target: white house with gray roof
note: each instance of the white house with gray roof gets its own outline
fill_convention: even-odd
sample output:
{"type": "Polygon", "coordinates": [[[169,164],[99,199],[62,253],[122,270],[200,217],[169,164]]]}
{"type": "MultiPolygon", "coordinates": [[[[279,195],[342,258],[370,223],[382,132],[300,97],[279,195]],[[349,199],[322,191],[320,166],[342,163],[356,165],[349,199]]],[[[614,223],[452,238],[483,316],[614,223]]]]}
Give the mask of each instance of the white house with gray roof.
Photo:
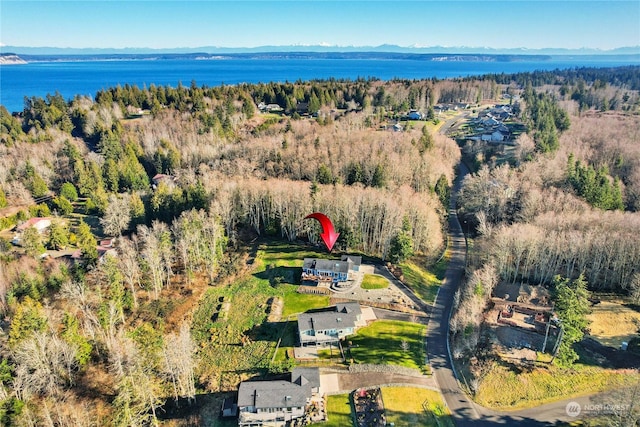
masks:
{"type": "Polygon", "coordinates": [[[320,381],[319,368],[295,368],[291,374],[291,380],[253,381],[245,381],[240,384],[238,395],[239,426],[243,427],[284,426],[296,419],[305,417],[309,405],[313,402],[321,405],[323,392],[320,381]]]}
{"type": "Polygon", "coordinates": [[[326,346],[330,344],[337,344],[338,341],[356,333],[358,328],[366,325],[366,321],[362,320],[362,311],[358,302],[348,302],[339,304],[321,311],[307,312],[298,315],[298,333],[301,346],[326,346]]]}

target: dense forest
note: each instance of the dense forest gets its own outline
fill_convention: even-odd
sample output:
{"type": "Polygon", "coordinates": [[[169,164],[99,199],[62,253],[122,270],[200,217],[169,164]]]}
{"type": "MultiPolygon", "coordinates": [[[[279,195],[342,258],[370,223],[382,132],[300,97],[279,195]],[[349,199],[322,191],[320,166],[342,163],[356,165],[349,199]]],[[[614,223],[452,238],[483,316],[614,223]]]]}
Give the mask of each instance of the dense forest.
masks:
{"type": "MultiPolygon", "coordinates": [[[[428,261],[438,258],[445,247],[447,194],[462,154],[456,142],[438,133],[434,107],[440,103],[494,104],[506,99],[519,105],[518,117],[529,131],[518,138],[518,155],[503,161],[492,155],[493,147],[472,159],[461,142],[467,162],[483,166],[465,179],[459,198],[461,215],[477,235],[471,274],[489,287],[501,280],[549,283],[557,273],[571,279],[583,274],[590,288],[640,295],[639,248],[640,169],[638,67],[617,69],[611,74],[594,70],[450,80],[337,80],[210,87],[119,86],[98,92],[94,99],[83,97],[66,100],[58,94],[26,99],[23,113],[13,116],[0,106],[0,309],[3,316],[0,373],[0,422],[9,425],[144,425],[157,422],[157,410],[169,399],[181,403],[215,387],[202,381],[201,360],[188,315],[163,312],[178,288],[193,293],[200,282],[213,287],[232,280],[251,241],[258,236],[317,244],[319,227],[303,217],[316,210],[330,215],[340,235],[339,247],[387,260],[399,258],[394,244],[408,235],[414,251],[428,261]],[[36,232],[24,231],[18,247],[12,246],[13,228],[37,217],[54,218],[46,239],[36,232]],[[423,111],[430,120],[400,121],[412,109],[423,111]],[[104,257],[114,236],[118,257],[104,257]],[[68,250],[74,257],[41,257],[68,250]],[[172,321],[157,320],[160,312],[172,321]]],[[[480,318],[484,299],[461,304],[477,304],[464,315],[480,318]]],[[[462,329],[470,320],[460,319],[462,329]]]]}

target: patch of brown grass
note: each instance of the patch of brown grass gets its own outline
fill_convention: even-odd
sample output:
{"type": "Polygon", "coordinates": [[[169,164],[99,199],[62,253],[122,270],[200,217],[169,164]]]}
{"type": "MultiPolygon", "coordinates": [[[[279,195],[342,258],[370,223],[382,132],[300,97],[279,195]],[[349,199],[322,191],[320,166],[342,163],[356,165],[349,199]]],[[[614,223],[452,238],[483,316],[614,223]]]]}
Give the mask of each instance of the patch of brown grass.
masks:
{"type": "Polygon", "coordinates": [[[634,310],[626,306],[622,305],[622,301],[603,301],[592,308],[592,313],[587,317],[591,322],[590,327],[589,325],[591,337],[595,339],[602,344],[618,348],[623,341],[629,342],[631,338],[637,336],[640,325],[640,312],[634,310]]]}

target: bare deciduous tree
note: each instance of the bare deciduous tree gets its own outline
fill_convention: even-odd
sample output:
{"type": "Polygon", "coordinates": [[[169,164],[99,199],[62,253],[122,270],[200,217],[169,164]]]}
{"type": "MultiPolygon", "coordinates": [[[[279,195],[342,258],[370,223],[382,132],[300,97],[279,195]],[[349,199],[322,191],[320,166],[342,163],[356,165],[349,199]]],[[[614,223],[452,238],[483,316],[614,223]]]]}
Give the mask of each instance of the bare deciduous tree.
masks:
{"type": "Polygon", "coordinates": [[[164,361],[164,372],[166,376],[170,381],[172,385],[174,398],[177,401],[179,397],[186,398],[190,401],[195,399],[195,373],[194,375],[195,363],[194,356],[195,350],[195,346],[190,333],[189,325],[185,321],[182,325],[178,334],[172,334],[166,337],[163,351],[164,361]]]}
{"type": "MultiPolygon", "coordinates": [[[[126,283],[129,287],[132,296],[134,307],[138,306],[137,296],[136,296],[140,283],[141,275],[141,271],[137,246],[135,241],[133,240],[121,238],[118,247],[118,256],[117,260],[126,283]]],[[[134,235],[136,239],[138,238],[134,235]]]]}
{"type": "Polygon", "coordinates": [[[120,236],[123,230],[127,229],[131,220],[131,213],[128,195],[122,195],[118,196],[113,194],[109,196],[107,209],[105,211],[104,216],[99,220],[102,226],[104,231],[107,235],[115,235],[120,236]]]}
{"type": "Polygon", "coordinates": [[[36,394],[43,394],[53,396],[59,394],[64,386],[73,384],[76,364],[76,353],[75,349],[57,336],[42,332],[37,332],[21,343],[14,351],[14,358],[17,362],[14,381],[14,390],[19,399],[27,399],[36,394]]]}

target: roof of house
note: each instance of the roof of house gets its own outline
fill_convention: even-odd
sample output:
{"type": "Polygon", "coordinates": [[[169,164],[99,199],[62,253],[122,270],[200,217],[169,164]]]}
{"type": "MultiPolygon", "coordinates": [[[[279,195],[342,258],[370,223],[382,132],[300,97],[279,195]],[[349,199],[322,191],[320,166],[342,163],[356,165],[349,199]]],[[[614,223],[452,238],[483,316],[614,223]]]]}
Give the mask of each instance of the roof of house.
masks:
{"type": "Polygon", "coordinates": [[[336,304],[335,309],[336,312],[343,313],[349,313],[357,315],[363,314],[360,306],[358,302],[343,302],[345,303],[340,303],[336,304]]]}
{"type": "Polygon", "coordinates": [[[331,307],[330,310],[310,313],[303,313],[298,315],[298,327],[299,331],[314,330],[326,330],[351,328],[355,327],[357,317],[362,313],[358,303],[344,303],[331,307]]]}
{"type": "Polygon", "coordinates": [[[308,384],[302,386],[292,382],[283,380],[277,380],[273,381],[245,381],[240,384],[238,394],[238,407],[245,407],[252,406],[258,409],[269,408],[302,407],[306,405],[307,401],[311,396],[311,386],[308,384]]]}
{"type": "Polygon", "coordinates": [[[41,222],[46,226],[49,226],[51,223],[51,218],[45,217],[33,217],[35,218],[31,218],[20,225],[17,228],[18,231],[23,231],[32,226],[37,226],[35,225],[41,222]]]}
{"type": "Polygon", "coordinates": [[[97,249],[98,257],[101,258],[108,255],[111,256],[117,256],[117,252],[115,248],[109,247],[97,246],[96,249],[97,249]]]}
{"type": "Polygon", "coordinates": [[[331,271],[335,273],[348,273],[349,269],[348,262],[344,261],[330,260],[319,259],[313,258],[305,258],[303,264],[303,269],[314,269],[322,271],[331,271]]]}
{"type": "Polygon", "coordinates": [[[320,370],[316,367],[297,367],[292,370],[291,376],[291,382],[297,384],[301,386],[308,386],[312,388],[320,388],[320,370]]]}
{"type": "Polygon", "coordinates": [[[341,260],[342,261],[344,261],[348,263],[352,263],[353,265],[357,266],[361,265],[362,259],[362,257],[360,256],[346,255],[342,255],[341,260]]]}

